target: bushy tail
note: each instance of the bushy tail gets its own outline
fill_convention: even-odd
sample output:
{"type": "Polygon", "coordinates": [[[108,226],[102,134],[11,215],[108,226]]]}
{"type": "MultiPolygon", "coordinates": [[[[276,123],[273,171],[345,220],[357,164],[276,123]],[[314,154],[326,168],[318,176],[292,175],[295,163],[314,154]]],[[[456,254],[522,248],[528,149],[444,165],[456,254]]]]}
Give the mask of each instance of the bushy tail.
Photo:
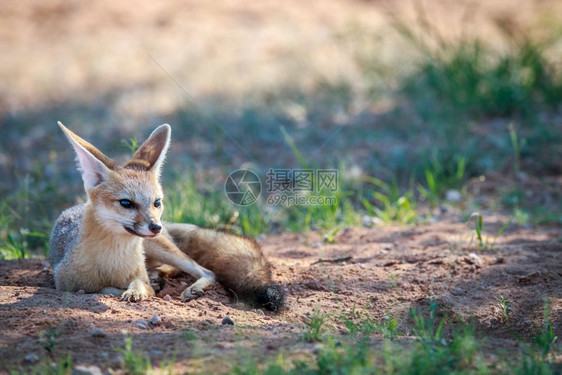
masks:
{"type": "Polygon", "coordinates": [[[281,285],[275,284],[271,284],[260,287],[254,291],[254,301],[249,302],[255,307],[264,308],[268,310],[276,312],[280,310],[284,307],[285,297],[285,293],[284,289],[281,285]]]}
{"type": "Polygon", "coordinates": [[[269,273],[269,269],[264,269],[263,272],[269,275],[262,277],[258,277],[254,274],[245,275],[242,279],[239,277],[230,277],[220,272],[216,274],[218,280],[224,287],[235,299],[246,303],[255,308],[266,309],[274,312],[278,312],[284,307],[285,299],[285,290],[283,286],[272,282],[269,273]]]}
{"type": "Polygon", "coordinates": [[[187,224],[167,223],[165,227],[168,234],[181,250],[202,266],[214,272],[218,282],[237,299],[244,301],[257,308],[262,308],[272,311],[279,311],[284,307],[285,293],[283,286],[273,283],[272,278],[271,266],[264,256],[259,246],[253,239],[228,233],[192,226],[187,224]]]}

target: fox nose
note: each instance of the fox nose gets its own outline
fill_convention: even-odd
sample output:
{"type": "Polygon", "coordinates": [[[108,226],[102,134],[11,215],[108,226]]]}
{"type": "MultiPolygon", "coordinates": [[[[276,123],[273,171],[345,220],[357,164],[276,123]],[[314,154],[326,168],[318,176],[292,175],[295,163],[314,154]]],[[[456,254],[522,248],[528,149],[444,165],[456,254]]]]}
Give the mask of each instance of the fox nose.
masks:
{"type": "Polygon", "coordinates": [[[162,226],[151,222],[149,225],[149,229],[152,233],[157,234],[159,234],[161,232],[162,228],[162,226]]]}

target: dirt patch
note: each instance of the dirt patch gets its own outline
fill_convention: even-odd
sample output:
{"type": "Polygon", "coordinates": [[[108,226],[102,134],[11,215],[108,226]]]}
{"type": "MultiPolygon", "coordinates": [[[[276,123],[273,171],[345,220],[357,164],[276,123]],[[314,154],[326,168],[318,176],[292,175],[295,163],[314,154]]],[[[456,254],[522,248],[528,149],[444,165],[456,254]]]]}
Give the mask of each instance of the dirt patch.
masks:
{"type": "MultiPolygon", "coordinates": [[[[24,356],[34,354],[41,358],[54,358],[69,352],[75,364],[95,364],[104,369],[119,367],[121,357],[115,348],[123,348],[125,336],[133,336],[133,347],[149,356],[154,364],[161,365],[175,357],[175,370],[228,369],[228,360],[218,361],[216,356],[235,357],[242,350],[266,356],[282,351],[294,353],[308,350],[302,339],[303,329],[313,312],[339,314],[355,307],[362,308],[374,319],[379,320],[386,315],[397,317],[404,336],[410,332],[409,311],[413,308],[426,309],[432,301],[454,321],[474,320],[478,333],[501,342],[504,347],[514,346],[518,337],[528,338],[538,332],[543,322],[544,298],[550,301],[552,323],[560,337],[562,322],[562,280],[560,227],[523,228],[512,225],[504,232],[493,250],[469,248],[471,233],[468,226],[451,217],[442,222],[425,226],[358,228],[341,230],[334,245],[321,243],[322,233],[286,234],[266,237],[261,241],[265,253],[274,265],[274,277],[285,286],[289,294],[286,309],[277,314],[255,310],[231,300],[220,285],[213,286],[203,298],[186,303],[179,301],[180,292],[192,281],[188,276],[166,280],[165,289],[156,297],[141,303],[124,303],[113,297],[94,294],[62,293],[54,290],[51,269],[46,260],[0,261],[0,361],[2,371],[26,366],[24,356]],[[512,309],[507,323],[502,319],[497,300],[500,295],[511,301],[512,309]],[[234,326],[221,324],[226,315],[234,321],[234,326]],[[94,329],[103,329],[105,337],[92,336],[94,329]],[[155,314],[162,320],[156,324],[150,323],[155,314]],[[320,259],[329,261],[314,264],[320,259]]],[[[497,225],[501,225],[502,218],[497,218],[497,225]]]]}

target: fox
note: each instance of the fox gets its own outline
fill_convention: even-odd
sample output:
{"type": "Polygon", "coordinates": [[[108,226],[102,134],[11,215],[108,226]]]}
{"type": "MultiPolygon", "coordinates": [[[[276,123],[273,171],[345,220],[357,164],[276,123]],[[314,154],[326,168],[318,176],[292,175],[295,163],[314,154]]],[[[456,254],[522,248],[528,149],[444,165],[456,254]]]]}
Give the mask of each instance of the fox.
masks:
{"type": "Polygon", "coordinates": [[[126,163],[120,165],[58,121],[59,126],[74,150],[86,193],[86,202],[67,209],[56,220],[49,240],[51,265],[56,289],[60,291],[111,294],[124,301],[135,302],[145,300],[155,295],[154,285],[162,276],[174,276],[182,272],[192,275],[197,280],[180,294],[183,302],[201,297],[209,286],[218,281],[230,295],[255,307],[277,312],[284,307],[285,291],[281,285],[273,282],[271,267],[257,242],[251,238],[185,223],[163,223],[164,196],[161,180],[161,171],[171,140],[171,128],[167,123],[157,127],[126,163]]]}

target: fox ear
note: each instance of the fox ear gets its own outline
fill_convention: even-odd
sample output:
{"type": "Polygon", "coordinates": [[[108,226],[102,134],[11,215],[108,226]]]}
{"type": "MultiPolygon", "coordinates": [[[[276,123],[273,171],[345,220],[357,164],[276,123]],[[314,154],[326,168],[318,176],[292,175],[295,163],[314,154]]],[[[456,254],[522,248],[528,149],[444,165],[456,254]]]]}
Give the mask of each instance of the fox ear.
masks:
{"type": "Polygon", "coordinates": [[[67,128],[59,121],[58,124],[73,147],[77,155],[78,166],[81,171],[84,184],[86,190],[97,186],[107,178],[109,171],[115,167],[115,162],[100,151],[95,147],[77,135],[67,128]]]}
{"type": "Polygon", "coordinates": [[[154,173],[158,178],[160,175],[161,167],[165,158],[169,146],[171,135],[171,127],[167,124],[163,124],[154,130],[150,136],[140,147],[129,161],[125,164],[125,168],[140,168],[154,173]]]}

